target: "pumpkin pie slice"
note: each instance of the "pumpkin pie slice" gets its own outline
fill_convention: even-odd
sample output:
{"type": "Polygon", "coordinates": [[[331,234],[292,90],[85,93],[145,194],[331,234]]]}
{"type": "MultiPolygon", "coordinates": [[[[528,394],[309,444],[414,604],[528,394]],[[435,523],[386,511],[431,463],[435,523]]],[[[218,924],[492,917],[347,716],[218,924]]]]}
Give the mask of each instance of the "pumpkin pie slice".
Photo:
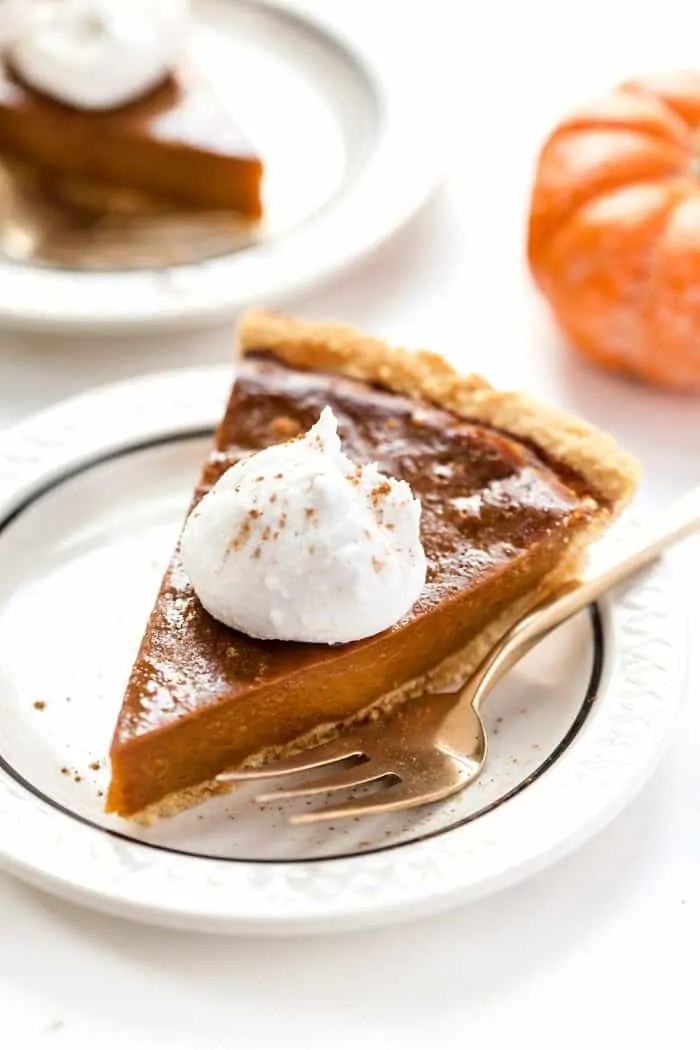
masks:
{"type": "Polygon", "coordinates": [[[562,581],[577,574],[586,548],[628,500],[636,486],[637,466],[610,438],[584,423],[517,394],[498,392],[477,376],[462,376],[435,353],[409,353],[340,325],[311,324],[256,310],[245,315],[238,331],[243,358],[227,406],[194,496],[194,503],[241,457],[294,436],[314,425],[326,404],[336,413],[345,450],[358,463],[376,462],[383,473],[408,481],[422,503],[421,536],[429,567],[424,592],[409,613],[391,629],[357,642],[334,646],[256,640],[231,630],[208,615],[195,596],[176,548],[155,602],[128,685],[111,746],[112,779],[106,808],[124,817],[145,820],[171,815],[227,788],[213,779],[227,768],[263,762],[312,745],[377,712],[385,712],[425,689],[444,689],[470,672],[507,628],[562,581]]]}
{"type": "Polygon", "coordinates": [[[204,73],[191,65],[175,73],[143,97],[113,110],[95,112],[74,108],[46,96],[23,83],[5,63],[0,63],[0,156],[11,172],[54,200],[95,211],[126,213],[176,207],[212,211],[230,211],[252,222],[262,215],[261,187],[263,163],[235,121],[225,101],[215,91],[204,73]]]}

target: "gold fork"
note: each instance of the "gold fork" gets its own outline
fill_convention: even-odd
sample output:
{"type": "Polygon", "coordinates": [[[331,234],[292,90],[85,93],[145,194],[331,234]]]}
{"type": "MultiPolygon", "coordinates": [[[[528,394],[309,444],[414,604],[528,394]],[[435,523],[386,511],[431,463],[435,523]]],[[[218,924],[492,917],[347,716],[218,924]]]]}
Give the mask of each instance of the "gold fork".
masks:
{"type": "Polygon", "coordinates": [[[323,778],[284,790],[277,790],[256,796],[259,802],[307,797],[368,787],[377,788],[372,794],[290,817],[292,824],[306,824],[324,820],[380,814],[416,807],[446,799],[467,787],[480,774],[487,757],[487,740],[479,706],[496,683],[545,636],[617,584],[656,559],[665,550],[700,527],[700,485],[672,505],[632,531],[618,549],[580,583],[569,583],[510,629],[469,680],[458,692],[428,695],[401,706],[387,721],[370,721],[325,744],[283,760],[257,768],[243,768],[225,772],[216,779],[226,783],[268,779],[315,770],[324,770],[323,778]]]}

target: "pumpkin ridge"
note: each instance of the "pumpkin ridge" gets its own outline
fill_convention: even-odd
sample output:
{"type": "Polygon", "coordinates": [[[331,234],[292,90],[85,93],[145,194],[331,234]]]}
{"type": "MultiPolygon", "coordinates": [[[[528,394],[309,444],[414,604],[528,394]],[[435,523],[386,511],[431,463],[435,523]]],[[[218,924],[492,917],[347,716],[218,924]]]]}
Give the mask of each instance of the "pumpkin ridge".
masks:
{"type": "MultiPolygon", "coordinates": [[[[662,246],[670,224],[676,211],[683,199],[679,189],[675,192],[670,190],[668,205],[660,215],[658,227],[655,226],[654,235],[650,241],[645,257],[644,276],[637,289],[637,309],[641,312],[640,325],[647,348],[647,354],[650,341],[648,307],[651,297],[651,291],[660,269],[660,257],[662,253],[662,246]]],[[[627,365],[625,369],[629,374],[634,374],[634,369],[627,365]]]]}
{"type": "Polygon", "coordinates": [[[676,111],[663,99],[633,85],[628,87],[622,86],[589,105],[573,111],[561,121],[550,138],[570,131],[583,130],[617,130],[643,133],[663,142],[665,141],[688,149],[694,128],[683,115],[676,111]],[[633,101],[640,104],[636,110],[624,107],[633,101]]]}
{"type": "Polygon", "coordinates": [[[647,284],[647,297],[642,302],[644,326],[647,336],[647,355],[649,364],[645,365],[645,376],[664,387],[676,385],[697,390],[700,386],[700,341],[697,337],[697,314],[685,302],[689,291],[694,292],[695,283],[694,274],[679,282],[679,275],[673,271],[667,249],[671,240],[671,228],[676,223],[679,210],[685,209],[695,196],[696,205],[700,198],[700,189],[692,196],[676,196],[666,214],[666,220],[654,243],[655,265],[650,268],[647,284]],[[696,353],[692,359],[684,347],[687,342],[696,353]],[[668,304],[669,292],[671,296],[670,309],[668,304]]]}
{"type": "Polygon", "coordinates": [[[590,170],[586,179],[582,179],[570,192],[568,202],[563,200],[563,194],[551,188],[564,180],[560,176],[546,181],[547,167],[555,168],[553,152],[547,153],[550,143],[553,148],[567,138],[582,134],[607,135],[636,140],[637,143],[659,143],[672,146],[643,133],[616,128],[584,131],[564,129],[552,135],[541,153],[537,170],[528,226],[527,255],[531,267],[536,274],[538,257],[546,253],[549,243],[580,209],[597,197],[607,195],[628,185],[658,180],[681,174],[684,168],[683,162],[688,156],[677,147],[678,154],[662,166],[659,155],[646,174],[630,171],[632,158],[628,155],[623,162],[615,161],[614,155],[604,164],[590,170]],[[604,168],[612,168],[604,175],[604,168]]]}
{"type": "Polygon", "coordinates": [[[672,74],[647,76],[626,82],[620,86],[620,90],[629,91],[645,99],[651,99],[664,106],[681,120],[690,130],[697,131],[700,127],[700,73],[693,71],[681,71],[672,74]]]}
{"type": "MultiPolygon", "coordinates": [[[[585,278],[578,288],[575,283],[562,284],[564,271],[562,259],[586,258],[585,240],[577,245],[577,231],[584,234],[591,228],[589,223],[573,219],[560,229],[550,246],[550,264],[543,269],[557,274],[556,280],[543,289],[548,296],[552,310],[560,326],[572,343],[587,350],[591,356],[599,356],[594,349],[601,340],[600,325],[603,320],[608,339],[604,343],[606,363],[621,372],[634,373],[634,347],[637,341],[648,341],[649,335],[643,307],[658,269],[658,258],[663,237],[675,211],[682,199],[680,186],[669,180],[668,198],[660,209],[646,220],[642,211],[637,221],[621,229],[618,246],[620,258],[628,257],[628,272],[623,280],[612,253],[605,253],[611,267],[606,279],[610,282],[611,294],[608,308],[591,309],[591,302],[605,294],[595,287],[595,270],[593,279],[585,278]]],[[[582,210],[594,208],[600,204],[649,185],[653,179],[621,187],[595,201],[588,201],[582,210]]],[[[601,227],[609,237],[614,228],[614,223],[601,227]]]]}

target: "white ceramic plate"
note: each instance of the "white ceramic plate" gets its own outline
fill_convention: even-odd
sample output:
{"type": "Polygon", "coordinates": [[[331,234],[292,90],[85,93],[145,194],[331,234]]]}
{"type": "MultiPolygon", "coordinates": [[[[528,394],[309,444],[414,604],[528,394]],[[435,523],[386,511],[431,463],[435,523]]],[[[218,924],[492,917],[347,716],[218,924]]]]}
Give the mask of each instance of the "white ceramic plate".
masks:
{"type": "Polygon", "coordinates": [[[221,368],[170,373],[115,385],[57,406],[2,436],[0,447],[0,860],[12,873],[73,900],[145,921],[203,930],[279,934],[362,927],[427,913],[491,892],[544,866],[581,842],[613,816],[650,774],[670,733],[679,701],[680,640],[658,568],[552,636],[510,676],[487,704],[492,754],[479,783],[448,803],[410,814],[307,829],[287,827],[284,807],[258,808],[242,790],[147,830],[103,815],[109,740],[128,672],[164,566],[179,528],[211,427],[220,412],[232,376],[221,368]]]}
{"type": "Polygon", "coordinates": [[[379,245],[417,210],[441,179],[445,145],[438,138],[436,75],[418,76],[392,34],[369,32],[354,4],[328,5],[312,0],[194,0],[198,30],[191,46],[205,54],[208,71],[266,160],[265,198],[267,217],[258,241],[231,253],[187,265],[102,272],[81,271],[41,265],[33,257],[32,225],[9,228],[0,241],[14,258],[0,257],[0,322],[27,329],[140,330],[226,317],[248,302],[277,302],[310,286],[379,245]]]}

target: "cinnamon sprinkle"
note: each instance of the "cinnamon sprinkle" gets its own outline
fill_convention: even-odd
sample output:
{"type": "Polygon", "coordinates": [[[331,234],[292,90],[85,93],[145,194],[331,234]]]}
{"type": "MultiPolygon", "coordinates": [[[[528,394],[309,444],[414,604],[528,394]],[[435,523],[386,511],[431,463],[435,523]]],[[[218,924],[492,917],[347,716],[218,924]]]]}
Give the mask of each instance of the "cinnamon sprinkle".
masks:
{"type": "Polygon", "coordinates": [[[378,484],[371,490],[370,497],[372,505],[376,510],[379,507],[386,496],[390,494],[391,490],[391,485],[386,481],[378,484]]]}
{"type": "Polygon", "coordinates": [[[374,497],[378,497],[389,494],[391,491],[391,487],[389,482],[385,481],[378,484],[372,489],[371,494],[374,497]]]}
{"type": "Polygon", "coordinates": [[[237,534],[233,537],[228,546],[229,551],[238,551],[246,544],[251,532],[251,527],[250,520],[247,518],[241,526],[237,534]]]}

